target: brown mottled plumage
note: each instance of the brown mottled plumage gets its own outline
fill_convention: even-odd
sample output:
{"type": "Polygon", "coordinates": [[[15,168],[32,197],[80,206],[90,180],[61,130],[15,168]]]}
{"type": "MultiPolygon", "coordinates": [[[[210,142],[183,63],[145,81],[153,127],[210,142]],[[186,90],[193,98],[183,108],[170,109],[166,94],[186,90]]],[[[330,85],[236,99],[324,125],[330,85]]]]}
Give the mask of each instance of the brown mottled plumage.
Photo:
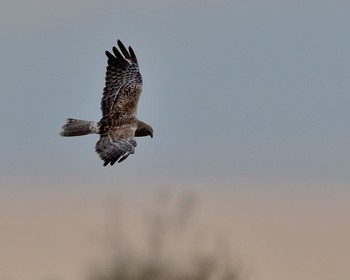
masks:
{"type": "Polygon", "coordinates": [[[117,43],[119,48],[113,47],[113,54],[107,51],[108,63],[105,81],[105,86],[101,102],[102,118],[99,122],[86,121],[73,119],[68,119],[60,134],[63,136],[76,136],[90,134],[100,134],[100,138],[96,145],[96,151],[104,162],[104,166],[125,160],[129,155],[134,153],[136,145],[135,137],[149,136],[153,137],[153,130],[151,126],[137,119],[137,107],[142,88],[142,77],[139,71],[137,59],[133,50],[130,46],[127,50],[119,39],[117,43]]]}

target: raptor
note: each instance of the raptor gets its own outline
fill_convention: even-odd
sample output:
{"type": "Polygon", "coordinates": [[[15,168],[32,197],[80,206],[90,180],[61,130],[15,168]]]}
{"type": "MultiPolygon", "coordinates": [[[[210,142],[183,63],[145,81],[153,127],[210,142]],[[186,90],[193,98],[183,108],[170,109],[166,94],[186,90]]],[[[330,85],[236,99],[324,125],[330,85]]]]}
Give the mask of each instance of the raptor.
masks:
{"type": "Polygon", "coordinates": [[[91,134],[99,134],[100,138],[95,147],[96,151],[104,162],[104,166],[109,164],[113,165],[117,162],[123,162],[129,155],[134,153],[137,145],[135,137],[149,136],[153,137],[153,130],[151,126],[142,121],[137,118],[137,111],[138,103],[142,90],[142,78],[135,53],[131,47],[126,48],[119,39],[117,43],[119,50],[116,46],[112,48],[113,53],[106,51],[107,61],[107,65],[105,81],[105,85],[101,102],[102,118],[98,121],[90,121],[68,118],[66,122],[62,127],[60,135],[66,137],[79,136],[91,134]]]}

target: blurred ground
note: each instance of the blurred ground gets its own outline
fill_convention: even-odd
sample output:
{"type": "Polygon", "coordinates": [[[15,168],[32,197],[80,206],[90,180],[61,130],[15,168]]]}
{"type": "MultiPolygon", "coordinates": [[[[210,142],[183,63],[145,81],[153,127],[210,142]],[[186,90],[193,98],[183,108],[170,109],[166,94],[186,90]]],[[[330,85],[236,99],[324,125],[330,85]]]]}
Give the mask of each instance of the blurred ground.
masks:
{"type": "Polygon", "coordinates": [[[129,248],[141,254],[147,253],[149,242],[149,227],[156,215],[167,215],[172,218],[172,211],[179,211],[178,216],[191,215],[185,219],[186,225],[180,223],[173,228],[167,227],[170,242],[163,243],[169,252],[191,250],[191,239],[198,248],[202,243],[204,247],[213,241],[209,247],[214,251],[226,251],[233,262],[242,269],[247,278],[262,280],[327,279],[350,280],[350,248],[349,191],[338,187],[336,193],[329,188],[302,190],[267,188],[261,190],[250,188],[244,191],[218,189],[217,192],[206,190],[200,192],[186,193],[149,190],[145,191],[135,190],[121,193],[115,192],[108,193],[90,189],[83,192],[81,188],[75,190],[55,191],[48,189],[38,193],[28,193],[12,192],[0,197],[0,280],[84,279],[107,263],[115,252],[115,248],[129,248]],[[188,196],[193,200],[189,205],[178,203],[179,198],[188,196]],[[190,235],[181,236],[176,231],[180,227],[186,227],[190,235]],[[184,207],[192,207],[182,213],[184,207]]]}

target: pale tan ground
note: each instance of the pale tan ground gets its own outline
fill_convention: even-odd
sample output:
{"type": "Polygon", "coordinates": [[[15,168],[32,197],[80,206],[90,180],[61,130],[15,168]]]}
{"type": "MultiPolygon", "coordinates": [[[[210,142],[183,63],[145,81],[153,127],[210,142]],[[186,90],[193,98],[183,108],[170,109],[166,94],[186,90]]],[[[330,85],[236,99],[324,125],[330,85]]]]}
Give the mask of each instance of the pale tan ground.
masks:
{"type": "MultiPolygon", "coordinates": [[[[176,227],[168,229],[166,245],[168,253],[181,258],[191,246],[198,249],[203,241],[203,251],[207,245],[215,250],[230,254],[232,262],[243,268],[244,272],[248,279],[269,280],[350,280],[350,191],[339,187],[314,187],[308,189],[290,186],[284,187],[249,187],[226,190],[194,190],[193,211],[189,211],[191,215],[187,222],[186,233],[176,233],[176,227]]],[[[39,190],[35,193],[5,191],[0,198],[0,280],[47,280],[51,279],[74,280],[86,279],[90,272],[94,271],[107,261],[116,247],[125,249],[124,243],[143,254],[149,253],[148,228],[157,212],[172,217],[172,211],[176,212],[177,198],[183,195],[184,191],[172,191],[173,195],[166,192],[160,194],[153,190],[124,192],[112,191],[86,190],[73,187],[59,192],[56,187],[39,190]]]]}

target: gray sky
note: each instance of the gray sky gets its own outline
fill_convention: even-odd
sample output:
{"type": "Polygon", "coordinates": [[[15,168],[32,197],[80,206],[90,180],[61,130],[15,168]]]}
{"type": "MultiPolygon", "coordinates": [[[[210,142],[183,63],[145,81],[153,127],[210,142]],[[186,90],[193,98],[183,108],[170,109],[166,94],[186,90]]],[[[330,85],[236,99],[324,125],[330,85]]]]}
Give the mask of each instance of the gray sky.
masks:
{"type": "Polygon", "coordinates": [[[350,80],[350,22],[348,1],[156,1],[10,1],[6,0],[1,2],[0,17],[1,51],[0,56],[0,96],[1,132],[0,169],[1,185],[38,184],[65,185],[91,183],[124,185],[142,182],[150,186],[155,181],[168,184],[199,183],[234,185],[243,180],[266,182],[273,180],[284,182],[331,182],[342,185],[350,182],[350,132],[349,128],[350,80]],[[100,118],[100,100],[102,93],[106,63],[105,50],[110,50],[118,38],[135,49],[144,79],[144,88],[139,105],[139,118],[151,124],[155,131],[155,137],[138,140],[137,152],[121,165],[104,168],[94,149],[98,136],[65,139],[58,136],[61,126],[67,117],[96,120],[100,118]]]}

